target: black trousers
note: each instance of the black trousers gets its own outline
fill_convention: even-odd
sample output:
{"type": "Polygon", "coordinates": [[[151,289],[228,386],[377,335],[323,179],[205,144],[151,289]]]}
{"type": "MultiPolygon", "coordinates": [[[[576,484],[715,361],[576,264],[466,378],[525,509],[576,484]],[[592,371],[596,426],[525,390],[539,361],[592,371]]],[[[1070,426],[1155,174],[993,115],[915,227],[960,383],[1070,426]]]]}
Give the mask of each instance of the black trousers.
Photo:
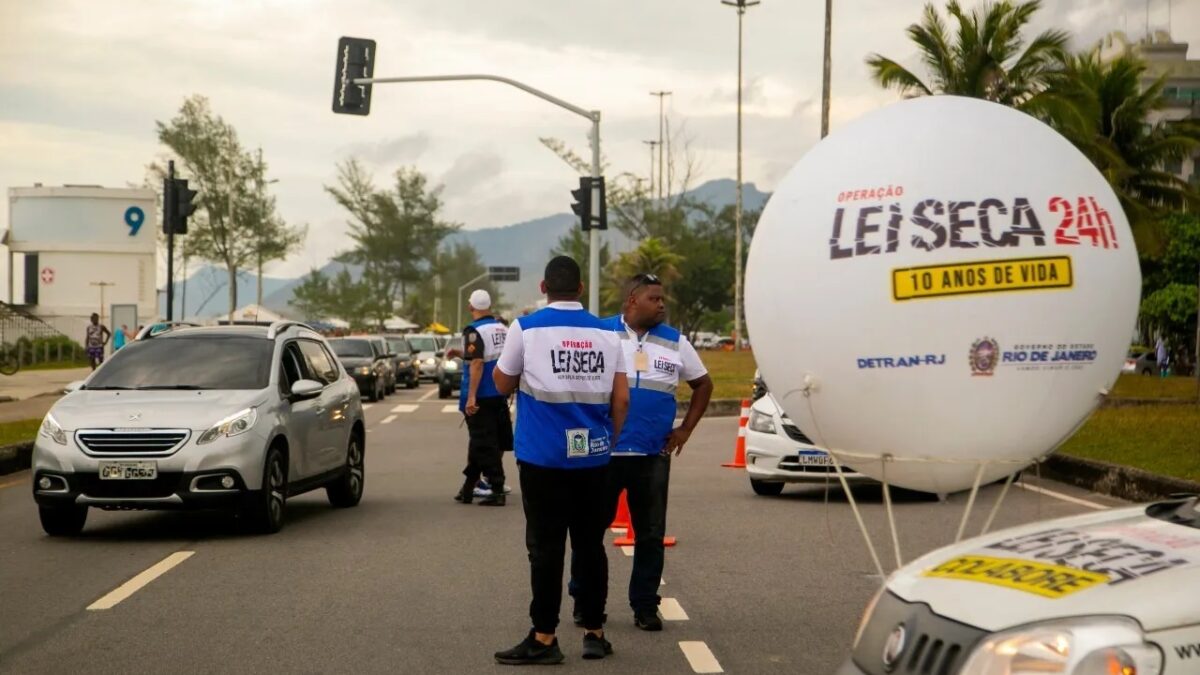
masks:
{"type": "Polygon", "coordinates": [[[490,483],[495,494],[501,494],[504,486],[505,478],[502,459],[504,451],[512,448],[512,425],[506,397],[488,397],[478,399],[479,410],[474,414],[466,417],[469,439],[467,464],[463,471],[466,480],[464,486],[468,485],[473,486],[482,474],[490,483]]]}
{"type": "Polygon", "coordinates": [[[604,532],[611,519],[606,497],[607,467],[583,469],[555,469],[519,462],[520,485],[526,521],[526,542],[531,570],[532,599],[529,610],[534,630],[541,633],[554,633],[558,624],[561,605],[566,540],[569,534],[572,548],[576,604],[586,629],[597,630],[604,626],[608,579],[608,566],[604,543],[604,532]]]}
{"type": "MultiPolygon", "coordinates": [[[[660,603],[659,589],[664,565],[664,542],[671,458],[665,455],[615,456],[610,461],[605,500],[608,508],[607,520],[610,524],[616,515],[620,493],[626,490],[631,520],[636,536],[631,576],[628,590],[629,604],[634,611],[654,611],[660,603]]],[[[578,590],[576,561],[572,559],[570,593],[576,597],[578,590]]]]}

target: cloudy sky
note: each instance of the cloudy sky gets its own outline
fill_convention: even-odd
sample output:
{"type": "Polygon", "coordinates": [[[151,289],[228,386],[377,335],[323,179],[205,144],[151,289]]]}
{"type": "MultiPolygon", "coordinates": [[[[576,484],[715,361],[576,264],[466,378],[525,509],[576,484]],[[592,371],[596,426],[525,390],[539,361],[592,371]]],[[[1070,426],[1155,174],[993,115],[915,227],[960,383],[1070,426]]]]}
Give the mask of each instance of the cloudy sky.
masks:
{"type": "MultiPolygon", "coordinates": [[[[734,10],[715,0],[433,0],[7,0],[0,3],[0,187],[81,183],[115,186],[142,182],[146,165],[162,151],[155,139],[154,121],[171,119],[185,97],[197,92],[211,98],[213,109],[235,125],[245,146],[264,149],[284,218],[311,227],[305,252],[268,270],[275,275],[293,276],[322,263],[343,246],[344,217],[321,188],[334,180],[336,162],[353,155],[366,160],[383,182],[398,165],[414,165],[445,186],[446,214],[469,229],[498,226],[568,210],[574,177],[569,168],[538,143],[538,136],[558,137],[585,153],[587,121],[518,91],[491,82],[377,86],[369,118],[334,115],[330,111],[336,41],[342,34],[378,40],[377,76],[490,72],[518,79],[587,108],[601,109],[603,150],[617,170],[648,171],[646,140],[658,137],[658,104],[650,90],[671,90],[668,106],[674,125],[689,137],[703,179],[734,177],[735,158],[736,20],[734,10]]],[[[767,191],[818,138],[823,8],[821,0],[765,0],[746,15],[745,177],[767,191]]],[[[917,67],[903,29],[920,16],[919,0],[834,0],[833,128],[897,97],[870,84],[863,58],[878,51],[917,67]]],[[[1074,33],[1079,47],[1115,29],[1140,37],[1146,29],[1146,0],[1047,0],[1034,29],[1061,25],[1074,33]]],[[[1200,0],[1175,0],[1171,19],[1176,39],[1193,43],[1192,58],[1200,51],[1200,0]]],[[[1168,27],[1168,0],[1150,0],[1150,28],[1168,27]]],[[[2,209],[0,228],[7,227],[7,209],[2,209]]]]}

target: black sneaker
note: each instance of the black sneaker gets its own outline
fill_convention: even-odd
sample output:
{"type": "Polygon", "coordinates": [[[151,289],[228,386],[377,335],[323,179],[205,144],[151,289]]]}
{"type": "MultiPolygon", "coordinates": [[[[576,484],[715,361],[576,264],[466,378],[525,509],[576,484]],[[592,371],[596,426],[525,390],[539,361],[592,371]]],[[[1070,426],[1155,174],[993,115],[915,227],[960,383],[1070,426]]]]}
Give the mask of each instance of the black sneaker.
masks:
{"type": "Polygon", "coordinates": [[[537,641],[534,636],[534,631],[531,630],[527,637],[520,643],[513,648],[495,653],[494,657],[498,663],[508,665],[549,665],[561,663],[565,658],[559,647],[556,637],[549,647],[537,641]]]}
{"type": "Polygon", "coordinates": [[[656,610],[652,609],[650,610],[635,611],[634,618],[635,626],[641,630],[654,632],[663,630],[663,623],[656,610]]]}
{"type": "Polygon", "coordinates": [[[584,634],[583,641],[582,658],[589,660],[601,659],[608,655],[613,655],[613,648],[611,643],[603,637],[597,636],[589,632],[584,634]]]}
{"type": "Polygon", "coordinates": [[[473,491],[461,490],[460,492],[455,494],[454,499],[457,502],[465,504],[471,504],[473,499],[473,491]]]}
{"type": "Polygon", "coordinates": [[[480,500],[479,505],[490,506],[505,506],[507,497],[504,493],[498,494],[494,493],[480,500]]]}

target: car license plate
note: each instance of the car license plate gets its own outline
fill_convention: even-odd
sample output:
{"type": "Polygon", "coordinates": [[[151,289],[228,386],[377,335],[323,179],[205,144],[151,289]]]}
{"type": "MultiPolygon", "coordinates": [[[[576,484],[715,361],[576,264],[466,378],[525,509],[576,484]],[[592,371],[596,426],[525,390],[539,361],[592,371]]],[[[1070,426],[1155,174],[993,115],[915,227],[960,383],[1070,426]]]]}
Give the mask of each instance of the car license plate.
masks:
{"type": "Polygon", "coordinates": [[[157,463],[150,461],[106,461],[99,464],[99,478],[103,480],[152,480],[157,478],[157,463]]]}
{"type": "Polygon", "coordinates": [[[824,452],[811,450],[803,450],[798,452],[798,464],[802,465],[821,466],[833,466],[832,458],[824,452]]]}

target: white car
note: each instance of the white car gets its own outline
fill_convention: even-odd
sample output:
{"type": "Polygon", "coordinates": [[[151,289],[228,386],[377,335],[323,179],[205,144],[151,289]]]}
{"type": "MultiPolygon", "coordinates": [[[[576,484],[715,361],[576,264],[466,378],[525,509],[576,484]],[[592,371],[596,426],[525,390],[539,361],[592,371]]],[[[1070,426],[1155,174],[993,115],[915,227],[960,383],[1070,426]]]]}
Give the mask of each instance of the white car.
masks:
{"type": "Polygon", "coordinates": [[[1200,672],[1200,497],[1192,496],[1144,506],[1118,509],[1035,523],[986,535],[929,553],[893,574],[865,611],[851,658],[838,669],[838,675],[907,675],[915,673],[990,675],[1050,673],[1065,675],[1192,675],[1200,672]]]}
{"type": "MultiPolygon", "coordinates": [[[[757,495],[771,496],[780,495],[786,483],[815,483],[828,481],[838,483],[833,461],[827,453],[814,446],[809,438],[786,416],[769,393],[752,404],[746,434],[746,469],[752,488],[757,495]]],[[[870,480],[869,478],[843,467],[847,480],[856,481],[870,480]]]]}

